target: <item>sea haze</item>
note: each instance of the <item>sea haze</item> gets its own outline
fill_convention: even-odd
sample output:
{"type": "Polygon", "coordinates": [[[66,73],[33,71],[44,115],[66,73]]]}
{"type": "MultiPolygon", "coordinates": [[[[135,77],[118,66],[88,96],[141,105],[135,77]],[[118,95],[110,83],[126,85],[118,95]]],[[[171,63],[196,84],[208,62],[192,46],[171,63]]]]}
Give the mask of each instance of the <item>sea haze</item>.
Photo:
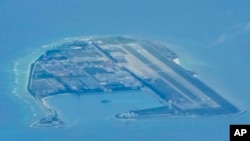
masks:
{"type": "Polygon", "coordinates": [[[1,0],[0,5],[0,57],[1,61],[0,68],[0,82],[1,86],[0,105],[0,140],[27,140],[35,138],[40,140],[113,140],[150,141],[154,140],[163,141],[167,139],[175,141],[183,141],[187,139],[194,141],[198,140],[209,141],[213,140],[222,141],[229,140],[229,124],[250,124],[249,112],[242,115],[203,117],[156,118],[137,120],[115,120],[113,116],[121,111],[160,105],[159,101],[146,93],[124,93],[101,95],[76,96],[64,95],[47,98],[47,104],[58,110],[67,124],[65,128],[30,128],[31,123],[44,116],[43,111],[27,91],[27,83],[30,63],[36,59],[45,48],[41,46],[60,41],[68,37],[104,35],[129,35],[137,38],[162,41],[179,56],[181,64],[185,68],[197,72],[199,78],[214,89],[221,95],[241,109],[249,111],[250,87],[248,86],[250,66],[249,59],[250,16],[249,9],[250,2],[246,0],[231,2],[225,0],[219,1],[213,0],[205,2],[196,0],[184,1],[176,1],[160,0],[156,2],[152,0],[145,1],[141,0],[133,1],[111,0],[107,2],[94,0],[79,0],[64,2],[57,0],[52,1],[12,0],[1,0]],[[102,100],[111,100],[107,103],[102,103],[102,100]]]}

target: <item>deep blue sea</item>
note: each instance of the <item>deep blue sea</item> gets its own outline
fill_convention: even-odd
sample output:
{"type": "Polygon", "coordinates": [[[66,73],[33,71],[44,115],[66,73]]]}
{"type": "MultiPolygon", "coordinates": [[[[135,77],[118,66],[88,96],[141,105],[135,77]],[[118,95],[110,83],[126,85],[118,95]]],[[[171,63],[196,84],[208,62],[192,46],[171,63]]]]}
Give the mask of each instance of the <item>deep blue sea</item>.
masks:
{"type": "Polygon", "coordinates": [[[110,0],[106,1],[96,0],[75,0],[67,1],[55,0],[51,1],[47,0],[40,1],[28,0],[0,0],[0,118],[0,141],[55,140],[67,141],[65,140],[94,141],[104,140],[115,141],[201,141],[229,141],[229,124],[250,124],[250,89],[249,85],[250,73],[250,64],[249,60],[250,48],[250,1],[246,0],[235,1],[219,0],[202,1],[198,0],[181,1],[159,0],[110,0]],[[136,120],[115,120],[112,115],[125,111],[160,105],[159,101],[152,96],[144,93],[124,93],[101,95],[92,95],[77,97],[64,95],[48,98],[45,102],[58,111],[60,116],[67,124],[65,128],[31,128],[30,124],[45,116],[42,109],[37,105],[29,94],[25,92],[26,88],[28,67],[27,63],[32,62],[37,52],[45,45],[63,40],[65,38],[83,36],[97,36],[101,35],[125,35],[141,39],[155,40],[164,42],[171,49],[177,53],[183,66],[198,73],[198,77],[239,108],[248,111],[242,115],[205,117],[201,118],[195,117],[163,118],[136,120]],[[106,104],[100,103],[104,98],[112,101],[106,104]]]}

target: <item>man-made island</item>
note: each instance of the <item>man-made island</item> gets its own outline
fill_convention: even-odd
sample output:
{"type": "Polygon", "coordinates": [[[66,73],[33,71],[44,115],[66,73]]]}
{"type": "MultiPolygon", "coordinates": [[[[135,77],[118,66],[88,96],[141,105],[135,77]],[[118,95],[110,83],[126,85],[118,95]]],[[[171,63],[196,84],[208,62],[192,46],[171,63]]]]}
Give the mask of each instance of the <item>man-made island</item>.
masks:
{"type": "Polygon", "coordinates": [[[142,40],[137,40],[125,37],[94,37],[87,39],[76,39],[61,44],[52,49],[48,50],[32,63],[29,77],[28,90],[47,112],[47,116],[32,125],[36,127],[60,127],[64,125],[64,122],[59,120],[56,111],[47,106],[43,101],[43,98],[60,94],[73,94],[77,95],[92,94],[119,91],[146,91],[153,94],[163,101],[165,106],[126,112],[115,115],[116,118],[121,119],[142,118],[162,116],[196,116],[219,115],[235,114],[241,111],[208,86],[202,82],[189,71],[186,70],[176,63],[177,55],[161,43],[142,40]]]}

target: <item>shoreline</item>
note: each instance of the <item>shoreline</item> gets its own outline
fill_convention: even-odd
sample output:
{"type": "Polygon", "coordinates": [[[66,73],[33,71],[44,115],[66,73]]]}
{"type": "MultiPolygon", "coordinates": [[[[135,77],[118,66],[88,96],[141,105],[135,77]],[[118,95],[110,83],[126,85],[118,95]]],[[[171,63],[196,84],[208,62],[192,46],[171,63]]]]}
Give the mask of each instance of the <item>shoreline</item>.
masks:
{"type": "MultiPolygon", "coordinates": [[[[107,43],[112,42],[116,42],[118,41],[122,43],[127,43],[130,38],[115,38],[111,40],[110,39],[106,37],[104,39],[101,35],[101,37],[88,37],[82,38],[84,37],[65,38],[64,40],[49,44],[50,45],[45,45],[33,52],[29,55],[22,58],[15,62],[13,70],[16,76],[15,82],[16,86],[13,90],[13,92],[29,105],[30,105],[30,109],[33,113],[33,116],[36,116],[37,114],[32,106],[31,102],[27,101],[32,97],[34,101],[35,100],[42,109],[47,113],[47,117],[40,120],[40,121],[36,122],[40,127],[39,123],[41,120],[41,126],[45,122],[45,123],[49,123],[54,121],[59,121],[59,123],[63,123],[57,118],[57,115],[56,110],[50,109],[50,107],[45,101],[47,97],[51,97],[57,94],[57,93],[47,94],[46,93],[42,94],[32,92],[30,85],[30,83],[33,83],[31,78],[34,73],[34,63],[39,60],[38,57],[41,56],[51,49],[60,47],[60,45],[64,45],[65,42],[67,46],[71,46],[66,43],[70,43],[72,40],[74,45],[75,41],[81,41],[88,42],[92,39],[98,41],[103,41],[107,43]],[[27,84],[26,89],[28,85],[28,89],[25,90],[23,89],[23,93],[28,93],[31,95],[23,95],[23,97],[17,93],[18,89],[18,85],[22,86],[27,84]],[[24,77],[28,77],[29,75],[29,79],[25,81],[26,83],[20,85],[20,78],[24,77]],[[30,66],[26,68],[21,68],[26,66],[30,66]]],[[[179,73],[183,78],[190,79],[190,83],[192,82],[195,84],[200,85],[205,88],[201,88],[203,89],[211,91],[211,93],[215,93],[213,94],[207,94],[208,96],[217,97],[223,103],[229,104],[233,110],[234,106],[235,105],[231,105],[231,103],[212,90],[209,86],[207,86],[201,81],[197,79],[189,78],[188,74],[186,74],[186,69],[182,67],[183,65],[180,66],[178,59],[177,61],[175,60],[179,57],[173,52],[172,51],[174,58],[170,60],[166,60],[165,65],[170,66],[175,71],[179,73]]],[[[128,70],[124,68],[124,70],[126,70],[136,78],[141,81],[141,79],[134,74],[128,70]]],[[[106,52],[100,48],[97,44],[93,44],[97,49],[102,50],[103,54],[104,53],[106,52]]],[[[145,46],[149,45],[154,42],[145,41],[145,46]]],[[[158,58],[160,56],[155,56],[160,60],[164,60],[164,58],[158,58]]],[[[71,95],[73,93],[68,93],[67,90],[65,94],[71,95]]],[[[134,42],[139,43],[139,39],[132,42],[134,42]]],[[[64,94],[63,92],[58,92],[59,95],[64,94]]],[[[113,57],[106,54],[109,58],[113,57]]],[[[130,52],[132,53],[136,54],[136,52],[130,52]]],[[[150,82],[147,84],[151,86],[150,82]]],[[[154,53],[155,49],[152,48],[154,53]]],[[[218,102],[216,99],[214,101],[218,102]]],[[[224,106],[221,108],[224,108],[225,104],[224,106]]],[[[133,38],[130,39],[133,40],[133,38]]],[[[156,46],[159,44],[155,45],[156,46]]],[[[134,50],[129,50],[132,51],[134,50]]],[[[193,95],[188,95],[191,96],[193,95]]],[[[54,125],[49,125],[52,126],[54,125]]]]}

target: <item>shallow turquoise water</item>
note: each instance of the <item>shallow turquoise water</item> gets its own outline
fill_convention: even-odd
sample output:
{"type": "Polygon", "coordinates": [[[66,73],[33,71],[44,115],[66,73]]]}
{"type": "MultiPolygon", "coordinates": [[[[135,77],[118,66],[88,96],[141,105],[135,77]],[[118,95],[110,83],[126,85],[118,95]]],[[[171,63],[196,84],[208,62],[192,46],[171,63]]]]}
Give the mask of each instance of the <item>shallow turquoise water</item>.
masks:
{"type": "MultiPolygon", "coordinates": [[[[41,48],[41,46],[68,37],[95,35],[130,35],[135,37],[163,41],[180,56],[182,64],[187,68],[196,71],[199,77],[222,95],[242,109],[249,111],[249,91],[248,82],[250,77],[249,48],[250,27],[249,2],[245,0],[239,2],[217,1],[202,2],[195,0],[185,2],[179,1],[174,2],[162,0],[156,2],[152,0],[146,1],[141,0],[135,1],[130,0],[126,1],[114,0],[107,2],[93,1],[93,0],[62,2],[58,0],[37,2],[29,0],[20,1],[14,0],[0,0],[0,7],[0,44],[0,77],[1,92],[0,99],[0,140],[26,140],[32,138],[39,140],[102,140],[158,140],[182,141],[187,139],[208,141],[213,140],[223,141],[228,139],[228,125],[234,123],[250,123],[248,111],[245,115],[196,118],[163,118],[128,121],[119,121],[111,119],[114,113],[129,109],[158,104],[156,100],[142,94],[114,96],[112,102],[105,105],[100,104],[100,99],[106,99],[110,96],[83,96],[79,98],[67,96],[62,96],[49,99],[47,103],[58,109],[69,126],[65,128],[49,129],[30,128],[29,124],[43,117],[43,112],[28,94],[21,91],[16,91],[26,98],[21,99],[12,92],[15,87],[14,66],[17,60],[24,57],[41,48]],[[145,102],[139,101],[137,97],[144,97],[145,102]],[[80,111],[71,111],[76,108],[80,111]],[[91,109],[87,106],[92,105],[91,109]]],[[[18,81],[25,87],[25,77],[18,81]]]]}

